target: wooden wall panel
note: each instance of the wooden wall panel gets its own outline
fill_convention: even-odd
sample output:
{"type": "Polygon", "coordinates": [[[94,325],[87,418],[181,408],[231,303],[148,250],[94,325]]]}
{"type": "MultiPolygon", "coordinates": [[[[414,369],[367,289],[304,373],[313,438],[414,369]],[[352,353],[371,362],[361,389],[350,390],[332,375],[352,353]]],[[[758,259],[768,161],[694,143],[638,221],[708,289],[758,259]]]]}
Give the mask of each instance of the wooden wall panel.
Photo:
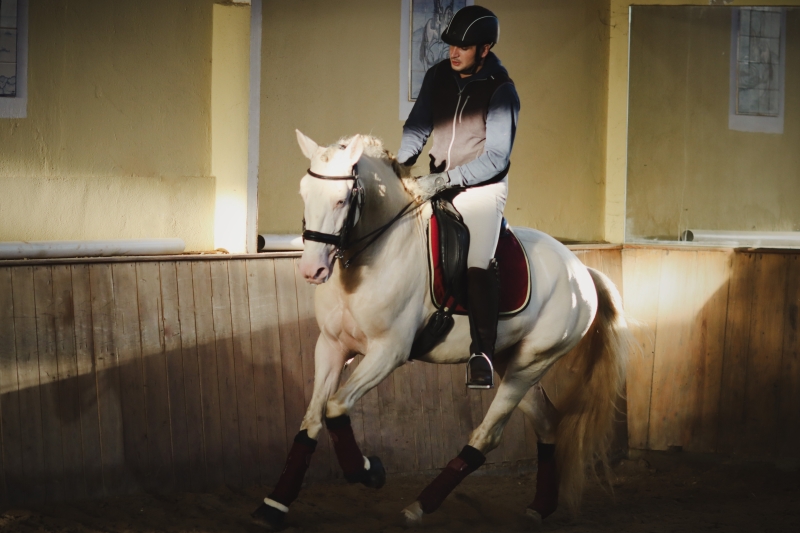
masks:
{"type": "Polygon", "coordinates": [[[70,497],[85,497],[87,492],[83,468],[83,453],[82,446],[80,392],[78,380],[78,368],[75,345],[75,318],[73,306],[72,271],[69,265],[52,266],[53,298],[53,316],[55,332],[55,347],[57,359],[58,379],[54,385],[58,390],[58,412],[61,423],[61,430],[64,472],[64,481],[63,492],[70,497]]]}
{"type": "Polygon", "coordinates": [[[648,448],[658,450],[665,450],[672,446],[683,446],[687,412],[685,405],[692,375],[689,371],[690,358],[685,356],[690,353],[692,322],[682,317],[696,315],[696,300],[693,296],[696,290],[696,253],[671,253],[662,258],[658,313],[657,317],[659,334],[656,340],[650,413],[648,448]]]}
{"type": "Polygon", "coordinates": [[[800,329],[798,325],[798,315],[800,311],[800,256],[792,255],[787,258],[787,277],[786,304],[784,312],[784,325],[783,354],[781,368],[781,378],[779,386],[780,400],[777,415],[781,430],[775,442],[773,453],[780,457],[789,457],[798,455],[800,448],[800,329]]]}
{"type": "Polygon", "coordinates": [[[744,429],[744,410],[747,373],[747,357],[750,334],[751,311],[753,295],[753,287],[752,283],[756,254],[734,254],[732,261],[731,276],[729,283],[729,295],[726,313],[726,331],[720,400],[720,410],[718,424],[717,450],[723,453],[733,453],[741,450],[741,439],[744,429]]]}
{"type": "Polygon", "coordinates": [[[120,263],[112,266],[112,275],[115,309],[115,317],[113,333],[117,358],[119,377],[125,464],[126,477],[125,491],[136,491],[139,487],[146,486],[149,479],[148,464],[148,435],[144,377],[141,347],[141,325],[139,317],[136,266],[132,263],[120,263]]]}
{"type": "Polygon", "coordinates": [[[181,327],[179,315],[180,303],[179,299],[176,264],[172,261],[157,264],[159,270],[162,313],[160,317],[163,340],[164,361],[166,372],[166,382],[168,402],[169,429],[174,480],[174,487],[184,489],[192,487],[191,479],[193,467],[190,462],[187,412],[186,387],[181,339],[181,327]]]}
{"type": "Polygon", "coordinates": [[[20,398],[16,354],[12,284],[12,268],[0,268],[0,441],[2,442],[3,450],[0,466],[3,474],[0,478],[0,501],[8,500],[10,487],[12,491],[20,490],[24,479],[19,404],[20,398]]]}
{"type": "Polygon", "coordinates": [[[687,435],[684,446],[687,451],[709,452],[715,450],[716,440],[716,421],[718,417],[726,322],[725,311],[727,304],[729,288],[730,264],[729,255],[724,253],[699,251],[697,256],[695,286],[695,308],[699,310],[694,317],[687,369],[692,374],[691,387],[687,392],[686,405],[692,416],[688,418],[687,435]]]}
{"type": "Polygon", "coordinates": [[[767,456],[771,450],[764,450],[766,443],[771,449],[778,436],[778,423],[779,389],[783,341],[783,331],[787,273],[787,256],[780,254],[758,254],[756,258],[748,350],[745,411],[744,416],[743,453],[752,456],[767,456]]]}
{"type": "Polygon", "coordinates": [[[147,438],[148,470],[147,486],[161,490],[171,490],[175,484],[173,464],[168,376],[167,372],[160,270],[158,263],[136,263],[137,286],[142,358],[143,378],[145,385],[146,432],[147,438]]]}
{"type": "Polygon", "coordinates": [[[199,371],[199,383],[202,411],[206,477],[207,487],[217,487],[225,483],[224,457],[220,405],[217,356],[212,295],[211,270],[209,263],[196,262],[192,264],[192,279],[197,356],[199,371]]]}
{"type": "Polygon", "coordinates": [[[61,419],[59,415],[59,401],[58,388],[59,376],[55,334],[55,317],[53,297],[52,270],[47,267],[39,266],[33,268],[36,323],[36,346],[38,354],[39,386],[43,425],[42,429],[45,479],[47,498],[51,500],[63,500],[65,481],[63,455],[63,443],[61,429],[61,419]]]}
{"type": "MultiPolygon", "coordinates": [[[[312,394],[317,328],[313,308],[313,289],[298,276],[296,257],[22,266],[0,266],[0,502],[111,495],[149,487],[207,490],[223,485],[240,486],[275,483],[312,394]]],[[[767,457],[800,457],[800,336],[797,323],[800,304],[800,255],[722,250],[630,248],[626,250],[587,248],[576,253],[585,263],[606,273],[620,287],[641,353],[633,355],[628,374],[626,406],[630,447],[658,449],[679,446],[688,451],[733,453],[767,457]]],[[[439,366],[413,362],[402,367],[358,402],[352,413],[354,431],[366,455],[380,455],[390,473],[441,468],[459,452],[490,405],[495,393],[466,390],[463,365],[439,366]]],[[[487,457],[490,465],[534,459],[536,437],[529,422],[516,412],[505,428],[503,444],[487,457]]],[[[342,476],[324,430],[308,479],[342,476]]],[[[358,357],[342,374],[346,380],[363,358],[358,357]]]]}
{"type": "Polygon", "coordinates": [[[224,477],[225,483],[234,486],[240,486],[242,482],[241,459],[241,447],[239,431],[239,419],[236,376],[233,348],[232,329],[232,317],[228,271],[229,261],[210,262],[211,272],[213,331],[213,341],[215,346],[221,423],[224,477]]]}
{"type": "Polygon", "coordinates": [[[283,460],[288,452],[287,441],[287,427],[285,414],[284,393],[275,270],[275,262],[271,260],[247,260],[248,288],[254,375],[254,389],[256,410],[259,457],[259,480],[263,483],[273,483],[283,468],[283,460]]]}
{"type": "MultiPolygon", "coordinates": [[[[291,448],[294,439],[298,431],[305,412],[305,397],[301,341],[298,319],[298,309],[297,294],[295,285],[294,262],[290,259],[279,259],[274,262],[278,318],[278,324],[281,352],[281,362],[286,428],[285,442],[287,450],[291,448]]],[[[283,462],[280,458],[276,460],[283,462]]]]}
{"type": "Polygon", "coordinates": [[[627,370],[627,399],[629,444],[632,448],[643,449],[648,448],[651,397],[659,300],[659,283],[661,272],[662,250],[632,250],[623,252],[623,267],[626,274],[624,278],[624,304],[626,312],[630,317],[629,325],[636,341],[635,351],[631,355],[627,370]]]}
{"type": "MultiPolygon", "coordinates": [[[[177,325],[174,315],[170,313],[171,325],[180,336],[180,361],[177,361],[177,354],[169,358],[172,365],[183,364],[181,369],[175,368],[176,373],[175,380],[179,382],[178,372],[183,371],[183,390],[185,409],[187,453],[186,475],[183,486],[197,490],[209,486],[209,481],[206,457],[206,435],[204,403],[201,384],[202,379],[197,338],[197,319],[194,296],[194,276],[191,262],[179,261],[175,263],[177,286],[177,325]]],[[[169,305],[170,299],[165,299],[165,313],[175,305],[174,301],[169,305]]],[[[177,409],[172,417],[179,417],[184,414],[177,409]]],[[[175,432],[181,426],[180,422],[173,426],[175,432]]],[[[173,340],[169,343],[177,349],[177,343],[173,340]]],[[[216,442],[212,436],[212,442],[216,442]]]]}
{"type": "Polygon", "coordinates": [[[259,482],[258,465],[258,441],[254,381],[253,357],[252,353],[249,299],[247,289],[247,275],[245,261],[240,260],[228,262],[228,271],[230,290],[233,354],[233,360],[235,368],[236,395],[239,425],[239,435],[243,486],[249,486],[259,482]]]}
{"type": "Polygon", "coordinates": [[[19,385],[20,437],[22,447],[22,456],[23,476],[20,480],[19,489],[23,498],[44,499],[47,495],[46,489],[52,473],[45,470],[43,426],[36,323],[34,280],[32,267],[21,267],[12,271],[12,295],[14,303],[14,314],[13,319],[15,335],[17,370],[19,385]]]}
{"type": "MultiPolygon", "coordinates": [[[[86,494],[90,497],[98,497],[104,493],[103,472],[103,452],[101,448],[100,414],[98,404],[98,378],[94,347],[91,286],[89,265],[70,265],[72,284],[72,315],[74,323],[75,357],[76,357],[78,398],[80,409],[80,427],[83,462],[83,474],[86,486],[86,494]]],[[[69,309],[64,311],[69,315],[69,309]]]]}

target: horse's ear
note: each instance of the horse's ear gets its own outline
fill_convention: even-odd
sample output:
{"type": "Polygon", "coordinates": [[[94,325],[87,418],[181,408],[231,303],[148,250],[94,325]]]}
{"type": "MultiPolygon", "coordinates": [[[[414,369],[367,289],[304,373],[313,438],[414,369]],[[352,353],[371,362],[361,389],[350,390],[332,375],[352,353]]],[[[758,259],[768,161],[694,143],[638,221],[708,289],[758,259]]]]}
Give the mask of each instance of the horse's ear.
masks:
{"type": "Polygon", "coordinates": [[[298,130],[296,130],[296,134],[299,146],[304,155],[310,160],[318,148],[318,144],[298,130]]]}
{"type": "Polygon", "coordinates": [[[355,135],[347,145],[344,149],[346,155],[348,159],[351,166],[356,164],[361,157],[363,153],[364,147],[364,143],[362,135],[355,135]]]}

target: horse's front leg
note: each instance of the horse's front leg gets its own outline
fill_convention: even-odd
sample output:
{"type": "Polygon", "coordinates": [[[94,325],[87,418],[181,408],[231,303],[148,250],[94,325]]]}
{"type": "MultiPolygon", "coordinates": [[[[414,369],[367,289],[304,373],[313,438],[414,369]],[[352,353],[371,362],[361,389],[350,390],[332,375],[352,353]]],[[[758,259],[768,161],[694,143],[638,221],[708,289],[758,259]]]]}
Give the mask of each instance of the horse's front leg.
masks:
{"type": "Polygon", "coordinates": [[[291,504],[297,497],[317,444],[319,433],[322,428],[322,419],[327,401],[337,388],[344,363],[348,354],[342,349],[337,340],[323,332],[319,336],[315,349],[315,372],[313,393],[299,432],[295,437],[283,471],[274,489],[252,516],[256,522],[270,529],[280,528],[291,504]]]}
{"type": "Polygon", "coordinates": [[[348,380],[327,402],[325,422],[334,445],[334,450],[345,477],[351,483],[360,482],[369,487],[380,488],[385,482],[385,469],[377,456],[365,457],[358,446],[352,429],[349,413],[356,402],[370,390],[376,386],[406,360],[410,347],[404,342],[399,342],[395,339],[377,341],[371,341],[369,351],[348,380]]]}

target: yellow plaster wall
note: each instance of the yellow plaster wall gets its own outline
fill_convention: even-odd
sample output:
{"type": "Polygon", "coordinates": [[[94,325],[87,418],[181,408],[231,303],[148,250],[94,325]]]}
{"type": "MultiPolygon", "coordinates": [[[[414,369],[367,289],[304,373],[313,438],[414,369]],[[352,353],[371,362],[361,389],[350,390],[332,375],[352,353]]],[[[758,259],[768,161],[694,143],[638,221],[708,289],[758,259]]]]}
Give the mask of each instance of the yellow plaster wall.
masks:
{"type": "Polygon", "coordinates": [[[656,237],[676,239],[687,229],[790,231],[800,229],[800,56],[800,9],[789,9],[787,16],[786,40],[785,121],[783,134],[741,132],[728,129],[730,73],[731,11],[704,7],[642,7],[635,10],[632,16],[627,227],[627,237],[656,237]]]}
{"type": "Polygon", "coordinates": [[[55,0],[30,3],[28,116],[24,119],[0,119],[0,240],[30,240],[182,237],[191,251],[213,247],[214,180],[210,173],[210,88],[212,20],[211,0],[138,0],[134,2],[111,2],[99,0],[55,0]]]}
{"type": "Polygon", "coordinates": [[[214,248],[221,248],[233,253],[246,253],[247,184],[248,144],[250,26],[250,5],[225,5],[215,4],[213,8],[213,27],[211,101],[212,147],[211,170],[216,179],[216,195],[214,223],[214,248]]]}
{"type": "MultiPolygon", "coordinates": [[[[259,233],[297,233],[301,230],[302,202],[297,192],[299,180],[307,165],[295,142],[295,127],[322,143],[331,143],[345,134],[368,133],[382,137],[392,152],[398,149],[403,125],[398,119],[400,2],[396,0],[358,0],[345,3],[317,0],[292,3],[270,0],[264,2],[259,201],[259,233]]],[[[608,31],[608,0],[565,2],[557,0],[489,0],[480,3],[496,12],[501,22],[501,41],[495,50],[516,83],[522,106],[519,129],[512,157],[510,195],[505,213],[512,224],[533,226],[565,239],[592,240],[602,239],[604,189],[608,31]]]]}
{"type": "Polygon", "coordinates": [[[628,67],[629,9],[631,5],[706,5],[713,4],[739,6],[744,5],[800,5],[799,0],[785,0],[779,3],[761,0],[641,0],[637,2],[626,0],[609,0],[611,5],[608,73],[608,114],[606,141],[607,145],[606,154],[605,220],[604,227],[605,239],[611,242],[623,242],[625,233],[626,182],[627,169],[628,67]]]}

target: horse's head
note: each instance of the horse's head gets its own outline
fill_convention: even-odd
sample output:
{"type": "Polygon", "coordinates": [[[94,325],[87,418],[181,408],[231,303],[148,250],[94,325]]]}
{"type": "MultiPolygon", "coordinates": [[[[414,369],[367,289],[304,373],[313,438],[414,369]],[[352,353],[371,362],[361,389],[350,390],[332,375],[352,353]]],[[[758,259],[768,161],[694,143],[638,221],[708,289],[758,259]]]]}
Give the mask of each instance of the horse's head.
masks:
{"type": "Polygon", "coordinates": [[[352,193],[355,180],[354,167],[363,153],[364,145],[361,137],[357,135],[344,146],[322,147],[297,130],[297,139],[303,153],[310,161],[309,170],[301,180],[300,193],[304,202],[304,213],[305,231],[322,235],[322,239],[330,242],[305,239],[304,250],[299,265],[300,272],[309,283],[320,284],[328,280],[331,274],[337,248],[333,236],[340,235],[345,225],[351,204],[355,199],[352,193]]]}

